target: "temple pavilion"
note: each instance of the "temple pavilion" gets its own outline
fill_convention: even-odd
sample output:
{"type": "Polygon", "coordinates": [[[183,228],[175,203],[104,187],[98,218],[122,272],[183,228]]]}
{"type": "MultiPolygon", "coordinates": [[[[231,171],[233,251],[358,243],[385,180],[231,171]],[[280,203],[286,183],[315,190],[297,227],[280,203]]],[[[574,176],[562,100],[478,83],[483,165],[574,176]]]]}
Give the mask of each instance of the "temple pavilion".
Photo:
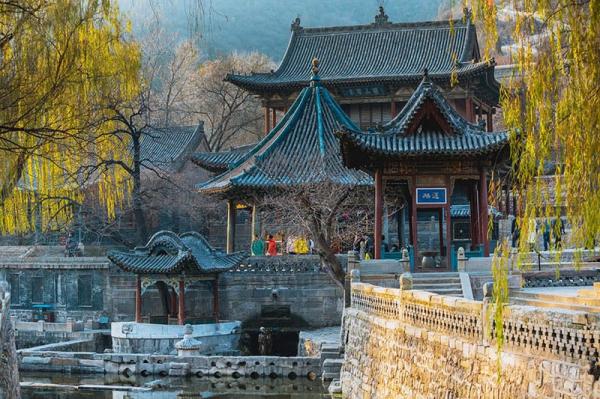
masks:
{"type": "Polygon", "coordinates": [[[473,246],[483,246],[483,256],[489,256],[490,248],[488,233],[488,179],[492,170],[497,170],[509,159],[508,136],[507,132],[487,132],[484,124],[471,123],[452,106],[433,82],[425,69],[421,82],[398,115],[378,131],[358,131],[348,125],[338,132],[345,166],[366,171],[374,176],[375,186],[375,257],[379,259],[381,248],[383,203],[385,194],[407,199],[410,224],[410,241],[418,265],[422,258],[446,257],[449,268],[452,243],[451,205],[453,198],[460,196],[469,198],[471,242],[473,246]],[[440,240],[433,246],[430,230],[426,236],[430,241],[419,239],[418,214],[424,212],[432,216],[433,226],[440,240]]]}
{"type": "Polygon", "coordinates": [[[170,322],[171,318],[176,318],[177,323],[181,325],[186,323],[186,309],[185,294],[186,288],[199,282],[207,281],[211,283],[213,294],[213,316],[215,320],[219,321],[219,302],[218,275],[239,265],[247,255],[241,252],[230,254],[225,254],[212,248],[203,236],[195,232],[190,232],[179,235],[169,231],[160,231],[153,235],[145,246],[136,248],[132,251],[110,251],[108,257],[113,263],[123,270],[137,275],[135,298],[135,321],[139,323],[145,321],[149,322],[154,321],[151,314],[147,321],[142,318],[142,299],[145,292],[152,286],[156,286],[161,296],[161,300],[167,309],[168,317],[161,322],[170,322]]]}
{"type": "Polygon", "coordinates": [[[319,62],[315,58],[312,62],[312,75],[309,85],[302,90],[288,111],[271,132],[231,165],[228,170],[199,186],[200,192],[226,198],[228,206],[227,229],[227,252],[233,252],[235,237],[235,213],[238,208],[248,206],[252,208],[252,231],[257,232],[257,212],[255,204],[251,204],[251,198],[266,192],[325,181],[336,184],[361,185],[372,185],[372,179],[366,173],[343,166],[338,141],[333,133],[346,125],[354,129],[359,129],[339,106],[326,88],[321,85],[318,66],[319,62]]]}
{"type": "Polygon", "coordinates": [[[485,121],[487,130],[493,131],[492,117],[498,104],[500,85],[494,77],[495,62],[482,60],[475,27],[469,10],[465,9],[462,18],[451,20],[399,23],[391,23],[382,6],[371,24],[361,25],[305,28],[298,17],[291,25],[291,35],[287,49],[278,68],[270,73],[255,73],[247,75],[229,74],[226,80],[261,97],[264,106],[265,132],[269,132],[276,124],[278,115],[287,111],[305,85],[307,74],[306,67],[314,57],[321,61],[320,75],[321,81],[353,121],[362,129],[370,128],[390,121],[405,104],[421,80],[423,68],[428,67],[430,77],[443,91],[447,99],[461,115],[471,122],[485,121]]]}
{"type": "MultiPolygon", "coordinates": [[[[493,133],[493,116],[499,104],[500,85],[494,77],[495,62],[481,58],[476,29],[468,9],[461,19],[407,23],[392,23],[381,6],[372,23],[364,25],[308,28],[302,26],[298,18],[292,24],[289,44],[279,68],[269,73],[229,74],[226,80],[255,94],[263,100],[266,138],[255,146],[217,153],[196,153],[193,159],[195,163],[220,175],[200,187],[200,191],[229,199],[227,251],[232,251],[236,208],[252,210],[252,232],[257,232],[256,211],[247,199],[279,181],[283,186],[294,181],[296,177],[268,179],[256,171],[266,166],[283,171],[303,171],[314,155],[304,150],[306,144],[319,142],[320,133],[315,128],[319,109],[314,101],[303,103],[307,92],[318,86],[328,101],[321,101],[322,107],[334,116],[336,125],[345,127],[348,132],[364,132],[371,129],[385,138],[408,108],[416,103],[415,97],[429,85],[435,88],[436,97],[449,111],[443,115],[453,120],[449,125],[439,116],[433,116],[447,131],[457,135],[466,130],[465,140],[489,132],[490,136],[480,140],[498,139],[497,148],[485,147],[480,160],[472,155],[481,151],[476,148],[453,155],[452,165],[466,165],[467,159],[483,165],[484,173],[477,167],[472,168],[460,178],[445,171],[450,166],[432,150],[411,153],[411,163],[458,183],[444,183],[449,211],[418,204],[423,211],[412,216],[406,203],[412,196],[405,178],[384,179],[369,165],[362,165],[345,158],[349,167],[369,172],[370,176],[384,180],[386,188],[380,193],[383,199],[382,222],[379,229],[401,246],[437,247],[437,257],[446,256],[452,240],[482,256],[488,252],[489,242],[483,239],[483,213],[491,215],[494,221],[508,213],[509,192],[507,186],[504,212],[482,205],[486,187],[475,187],[494,166],[493,150],[503,148],[506,138],[504,133],[493,133]],[[315,56],[320,62],[317,80],[313,77],[310,88],[305,88],[309,73],[307,66],[315,56]],[[422,226],[419,231],[428,231],[413,238],[417,224],[422,226]],[[303,109],[302,118],[297,120],[291,116],[299,114],[299,106],[303,109]],[[445,237],[434,228],[434,221],[445,233],[445,237]],[[428,83],[422,84],[425,67],[428,83]]],[[[342,167],[341,157],[335,164],[341,176],[357,176],[342,167]]],[[[330,126],[324,123],[326,143],[330,143],[330,126]]],[[[333,154],[340,154],[329,147],[324,147],[333,154]]],[[[372,163],[375,153],[366,158],[372,163]]],[[[353,152],[345,155],[361,158],[353,152]]]]}

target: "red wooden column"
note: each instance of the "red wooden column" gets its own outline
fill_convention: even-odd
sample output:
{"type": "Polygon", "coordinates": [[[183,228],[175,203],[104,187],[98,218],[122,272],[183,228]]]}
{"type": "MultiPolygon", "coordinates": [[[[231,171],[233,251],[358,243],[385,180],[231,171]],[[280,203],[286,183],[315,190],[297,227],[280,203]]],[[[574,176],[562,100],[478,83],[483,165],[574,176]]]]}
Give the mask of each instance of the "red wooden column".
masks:
{"type": "Polygon", "coordinates": [[[141,323],[142,321],[142,303],[141,282],[141,276],[137,274],[136,279],[135,304],[135,322],[137,323],[141,323]]]}
{"type": "Polygon", "coordinates": [[[236,222],[236,203],[232,200],[227,200],[227,219],[226,242],[226,253],[233,253],[235,249],[236,222]]]}
{"type": "Polygon", "coordinates": [[[471,186],[470,201],[470,222],[471,242],[471,246],[473,250],[480,242],[479,215],[480,213],[479,210],[478,199],[477,182],[473,182],[471,186]]]}
{"type": "Polygon", "coordinates": [[[487,113],[487,130],[488,132],[492,132],[493,130],[493,108],[490,108],[487,113]]]}
{"type": "Polygon", "coordinates": [[[171,307],[170,311],[170,315],[174,317],[176,315],[177,311],[177,300],[175,291],[174,291],[171,287],[169,292],[170,294],[170,303],[171,307]]]}
{"type": "Polygon", "coordinates": [[[487,180],[486,172],[485,168],[480,168],[480,189],[479,194],[480,213],[481,235],[481,240],[484,246],[484,256],[489,256],[490,249],[488,235],[488,203],[487,180]]]}
{"type": "Polygon", "coordinates": [[[182,326],[185,322],[185,285],[183,277],[179,280],[179,291],[178,312],[178,324],[182,326]]]}
{"type": "Polygon", "coordinates": [[[272,128],[276,126],[277,122],[276,108],[272,108],[272,122],[271,126],[272,128]]]}
{"type": "Polygon", "coordinates": [[[392,99],[390,106],[390,111],[391,119],[393,119],[396,115],[397,113],[396,102],[392,99]]]}
{"type": "Polygon", "coordinates": [[[465,101],[466,111],[466,119],[470,122],[475,122],[475,117],[473,101],[471,97],[467,97],[465,101]]]}
{"type": "Polygon", "coordinates": [[[269,132],[270,130],[270,120],[269,109],[266,105],[264,108],[264,130],[265,134],[269,132]]]}
{"type": "Polygon", "coordinates": [[[418,260],[417,262],[418,256],[418,248],[417,225],[417,209],[416,186],[416,178],[414,175],[412,178],[412,191],[411,196],[412,200],[411,215],[411,235],[412,235],[411,239],[411,243],[413,247],[414,260],[414,264],[416,267],[418,260]]]}
{"type": "Polygon", "coordinates": [[[219,323],[220,312],[219,297],[218,276],[212,281],[213,301],[213,315],[215,322],[219,323]]]}
{"type": "Polygon", "coordinates": [[[383,228],[383,187],[382,174],[383,174],[381,169],[377,169],[375,172],[375,214],[374,249],[374,259],[381,259],[382,234],[383,228]]]}

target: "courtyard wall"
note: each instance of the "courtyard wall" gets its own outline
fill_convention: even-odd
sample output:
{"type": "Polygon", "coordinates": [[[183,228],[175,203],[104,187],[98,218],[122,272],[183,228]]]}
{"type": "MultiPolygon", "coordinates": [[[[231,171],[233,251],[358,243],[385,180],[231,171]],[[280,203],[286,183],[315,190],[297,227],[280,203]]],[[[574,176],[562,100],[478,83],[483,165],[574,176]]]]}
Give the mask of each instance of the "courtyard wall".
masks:
{"type": "Polygon", "coordinates": [[[517,306],[505,306],[503,319],[504,343],[499,351],[493,333],[492,306],[484,302],[438,295],[425,292],[378,287],[363,283],[354,283],[352,287],[352,307],[346,310],[344,321],[345,357],[341,378],[344,398],[583,398],[600,397],[600,385],[596,382],[599,376],[597,361],[600,344],[600,320],[598,314],[517,306]]]}

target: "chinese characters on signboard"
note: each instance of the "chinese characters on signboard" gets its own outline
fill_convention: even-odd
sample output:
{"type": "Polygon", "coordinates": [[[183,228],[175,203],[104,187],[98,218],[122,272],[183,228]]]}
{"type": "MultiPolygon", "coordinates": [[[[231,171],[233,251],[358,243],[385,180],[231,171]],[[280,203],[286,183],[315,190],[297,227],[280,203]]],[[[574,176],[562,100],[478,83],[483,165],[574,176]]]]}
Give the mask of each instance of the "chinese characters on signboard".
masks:
{"type": "Polygon", "coordinates": [[[443,205],[447,203],[446,188],[416,188],[416,200],[417,204],[436,204],[443,205]]]}

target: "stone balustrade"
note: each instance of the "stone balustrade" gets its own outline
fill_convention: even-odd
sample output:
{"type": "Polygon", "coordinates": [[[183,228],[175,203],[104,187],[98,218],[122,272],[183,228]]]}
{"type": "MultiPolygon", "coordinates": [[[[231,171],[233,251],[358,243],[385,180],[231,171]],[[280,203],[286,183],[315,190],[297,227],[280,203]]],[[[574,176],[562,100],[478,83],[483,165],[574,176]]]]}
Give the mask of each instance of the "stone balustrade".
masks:
{"type": "MultiPolygon", "coordinates": [[[[492,316],[494,305],[486,301],[477,301],[414,290],[407,290],[379,287],[364,283],[353,283],[351,297],[352,308],[384,319],[397,321],[434,332],[455,336],[474,343],[491,343],[495,341],[496,328],[492,316]]],[[[507,349],[519,352],[523,351],[553,358],[585,360],[592,358],[598,358],[600,350],[600,316],[596,314],[555,309],[510,305],[506,305],[503,312],[503,333],[504,345],[507,349]]]]}
{"type": "MultiPolygon", "coordinates": [[[[233,273],[258,273],[281,274],[306,273],[325,273],[322,269],[320,260],[317,255],[282,255],[280,256],[252,256],[243,261],[241,265],[231,271],[233,273]]],[[[338,255],[338,258],[346,268],[347,258],[345,255],[338,255]]]]}

